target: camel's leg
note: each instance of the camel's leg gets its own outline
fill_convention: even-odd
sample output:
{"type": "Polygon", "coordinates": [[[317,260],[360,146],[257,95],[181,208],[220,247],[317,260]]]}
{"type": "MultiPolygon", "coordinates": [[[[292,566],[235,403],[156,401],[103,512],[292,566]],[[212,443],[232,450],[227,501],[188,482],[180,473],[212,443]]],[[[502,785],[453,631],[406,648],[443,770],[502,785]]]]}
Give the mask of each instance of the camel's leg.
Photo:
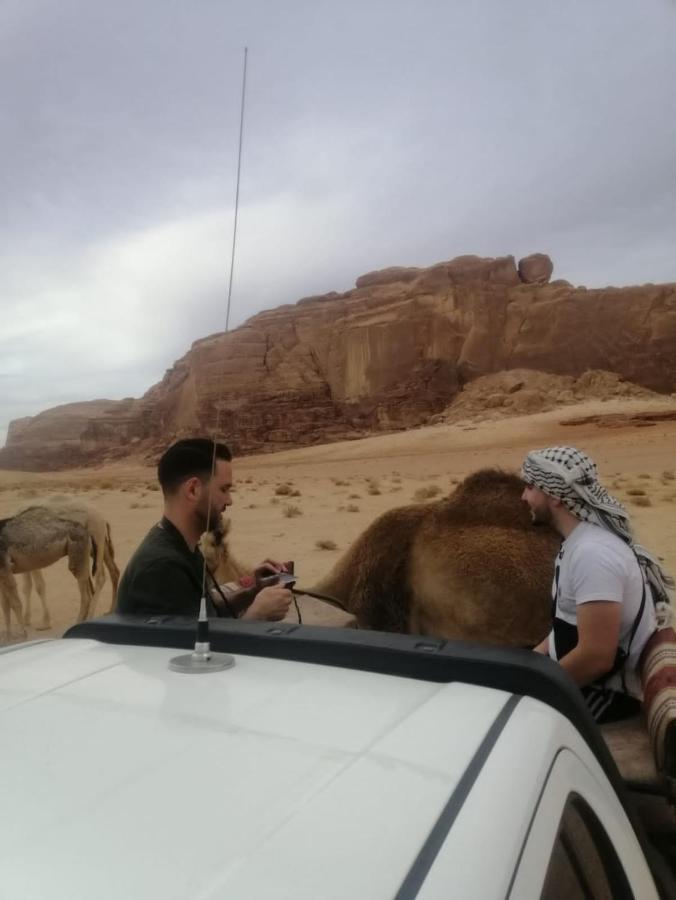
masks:
{"type": "Polygon", "coordinates": [[[90,559],[89,534],[83,533],[70,536],[67,543],[68,567],[78,582],[80,593],[80,608],[77,621],[81,622],[87,619],[90,613],[93,597],[93,586],[89,570],[90,559]]]}
{"type": "Polygon", "coordinates": [[[10,609],[13,610],[19,623],[21,630],[21,637],[26,638],[27,636],[20,599],[15,578],[14,579],[9,562],[6,558],[0,560],[0,594],[2,601],[3,612],[5,624],[5,639],[8,643],[12,637],[10,623],[10,609]]]}
{"type": "Polygon", "coordinates": [[[91,535],[91,544],[93,564],[92,566],[93,586],[93,596],[89,616],[94,617],[97,602],[105,581],[104,556],[105,558],[105,539],[96,541],[91,535]]]}
{"type": "Polygon", "coordinates": [[[32,574],[32,578],[41,603],[43,613],[42,624],[36,627],[37,630],[48,630],[51,626],[50,614],[46,602],[46,588],[44,578],[40,570],[35,570],[32,574]]]}
{"type": "Polygon", "coordinates": [[[33,581],[31,572],[24,572],[22,576],[24,603],[24,622],[26,626],[30,626],[32,617],[31,610],[31,602],[33,581]]]}
{"type": "Polygon", "coordinates": [[[111,578],[112,588],[112,598],[109,612],[113,612],[116,606],[117,593],[120,575],[119,569],[116,564],[114,554],[114,546],[112,541],[112,537],[109,524],[105,527],[107,531],[104,546],[104,562],[111,578]]]}

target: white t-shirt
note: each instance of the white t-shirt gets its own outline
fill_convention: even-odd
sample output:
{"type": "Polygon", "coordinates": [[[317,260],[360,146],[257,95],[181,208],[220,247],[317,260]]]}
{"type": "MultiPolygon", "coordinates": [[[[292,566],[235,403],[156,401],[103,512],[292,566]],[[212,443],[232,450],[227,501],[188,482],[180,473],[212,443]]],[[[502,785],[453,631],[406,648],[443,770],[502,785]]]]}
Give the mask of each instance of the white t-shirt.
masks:
{"type": "MultiPolygon", "coordinates": [[[[577,605],[594,601],[609,601],[622,603],[620,630],[620,646],[626,650],[630,635],[640,608],[643,590],[643,578],[636,556],[623,540],[608,530],[591,523],[581,522],[563,542],[558,581],[557,602],[557,616],[572,625],[577,625],[577,605]]],[[[647,641],[656,628],[655,610],[649,586],[645,585],[646,594],[643,612],[631,644],[629,659],[624,668],[627,691],[635,697],[642,698],[641,685],[636,670],[641,653],[647,641]]],[[[622,690],[621,672],[604,682],[610,689],[622,690]]],[[[555,659],[553,630],[549,638],[549,655],[555,659]]]]}

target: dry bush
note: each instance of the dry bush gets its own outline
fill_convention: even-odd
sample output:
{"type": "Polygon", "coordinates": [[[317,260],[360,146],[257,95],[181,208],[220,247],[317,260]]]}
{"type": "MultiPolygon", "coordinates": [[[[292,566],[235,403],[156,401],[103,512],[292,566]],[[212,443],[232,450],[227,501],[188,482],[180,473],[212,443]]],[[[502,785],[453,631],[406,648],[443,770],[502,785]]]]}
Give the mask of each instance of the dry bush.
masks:
{"type": "Polygon", "coordinates": [[[290,518],[297,517],[303,514],[301,509],[297,506],[290,504],[286,504],[283,508],[283,513],[285,517],[290,518]]]}
{"type": "Polygon", "coordinates": [[[646,473],[639,474],[638,478],[643,479],[649,480],[653,477],[649,474],[647,473],[646,473]]]}
{"type": "Polygon", "coordinates": [[[292,491],[289,496],[294,497],[299,497],[302,495],[301,494],[300,490],[296,489],[292,490],[292,491]]]}
{"type": "Polygon", "coordinates": [[[676,501],[676,493],[671,493],[666,495],[661,499],[666,502],[671,502],[669,503],[676,501]]]}
{"type": "Polygon", "coordinates": [[[160,490],[160,487],[158,483],[154,482],[149,482],[151,483],[147,483],[146,488],[151,491],[155,491],[156,492],[160,490]]]}
{"type": "Polygon", "coordinates": [[[417,502],[425,501],[434,497],[441,493],[441,489],[436,485],[428,485],[420,488],[416,490],[412,498],[417,502]]]}
{"type": "Polygon", "coordinates": [[[361,497],[359,494],[353,493],[348,495],[348,499],[361,499],[361,497]]]}
{"type": "Polygon", "coordinates": [[[649,496],[633,496],[632,501],[631,501],[634,505],[642,507],[648,507],[652,506],[652,502],[649,496]]]}
{"type": "Polygon", "coordinates": [[[342,479],[336,478],[335,477],[330,480],[332,481],[334,485],[339,486],[349,486],[349,482],[342,479]]]}
{"type": "Polygon", "coordinates": [[[270,501],[270,502],[272,505],[276,505],[280,503],[279,499],[278,498],[273,496],[270,501]]]}
{"type": "Polygon", "coordinates": [[[670,481],[674,480],[676,476],[672,470],[666,470],[661,473],[661,477],[663,481],[670,481]]]}
{"type": "Polygon", "coordinates": [[[642,497],[646,495],[646,493],[643,489],[639,488],[630,488],[626,490],[627,495],[631,497],[642,497]]]}
{"type": "Polygon", "coordinates": [[[250,509],[256,509],[257,507],[257,505],[252,503],[250,504],[248,504],[247,508],[250,509]]]}
{"type": "Polygon", "coordinates": [[[138,502],[132,502],[130,505],[130,509],[137,509],[141,508],[146,505],[138,502]]]}
{"type": "Polygon", "coordinates": [[[395,486],[390,489],[390,493],[403,491],[402,490],[402,486],[401,486],[397,485],[399,486],[395,486]]]}
{"type": "Polygon", "coordinates": [[[338,545],[332,540],[322,539],[324,540],[317,540],[315,544],[317,549],[326,550],[336,550],[338,545]]]}
{"type": "Polygon", "coordinates": [[[253,478],[250,476],[244,479],[244,483],[249,484],[250,484],[253,482],[253,478]]]}
{"type": "Polygon", "coordinates": [[[350,504],[345,507],[347,512],[352,512],[352,513],[360,511],[360,507],[355,504],[350,504]]]}
{"type": "Polygon", "coordinates": [[[288,496],[292,495],[293,489],[291,485],[287,483],[284,483],[277,486],[275,490],[275,494],[279,496],[288,496]]]}
{"type": "Polygon", "coordinates": [[[380,487],[378,481],[374,479],[369,479],[367,482],[367,491],[369,495],[380,495],[381,493],[380,487]]]}

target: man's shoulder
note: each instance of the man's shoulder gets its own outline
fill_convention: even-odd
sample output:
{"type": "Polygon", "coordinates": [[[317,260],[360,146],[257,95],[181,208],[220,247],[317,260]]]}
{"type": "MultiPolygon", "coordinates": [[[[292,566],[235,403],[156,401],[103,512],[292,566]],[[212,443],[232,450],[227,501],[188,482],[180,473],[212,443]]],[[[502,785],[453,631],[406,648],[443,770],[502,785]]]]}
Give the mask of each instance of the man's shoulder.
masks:
{"type": "Polygon", "coordinates": [[[164,562],[176,559],[179,555],[170,537],[160,524],[156,524],[147,533],[130,558],[128,566],[134,566],[140,564],[146,565],[156,562],[164,562]]]}
{"type": "Polygon", "coordinates": [[[630,565],[635,559],[633,551],[619,536],[604,528],[590,523],[582,523],[579,527],[580,531],[571,549],[571,560],[578,562],[584,562],[588,561],[598,564],[604,561],[624,566],[630,565]]]}

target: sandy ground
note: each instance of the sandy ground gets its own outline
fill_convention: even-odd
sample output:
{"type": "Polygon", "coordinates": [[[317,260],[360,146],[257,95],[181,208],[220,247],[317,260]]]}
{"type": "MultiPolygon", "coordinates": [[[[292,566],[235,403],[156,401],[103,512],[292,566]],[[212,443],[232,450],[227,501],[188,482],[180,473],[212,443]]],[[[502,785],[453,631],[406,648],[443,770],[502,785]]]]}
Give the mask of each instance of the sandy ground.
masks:
{"type": "MultiPolygon", "coordinates": [[[[667,398],[662,401],[596,401],[534,415],[481,423],[442,425],[365,439],[236,460],[231,549],[238,558],[254,564],[266,557],[295,560],[299,586],[309,586],[331,567],[359,532],[384,510],[412,502],[418,489],[436,486],[443,495],[453,489],[454,482],[487,465],[517,470],[527,450],[553,444],[574,444],[595,458],[605,484],[629,506],[640,541],[663,560],[668,570],[676,573],[676,420],[649,426],[562,425],[562,420],[575,416],[656,409],[676,409],[676,402],[667,398]],[[277,495],[276,489],[288,483],[300,496],[277,495]],[[318,549],[317,541],[334,542],[336,550],[318,549]],[[289,515],[289,506],[299,512],[289,515]]],[[[9,516],[45,497],[61,494],[74,495],[94,505],[111,522],[118,563],[122,569],[140,540],[161,515],[161,498],[152,468],[127,464],[59,473],[37,474],[0,471],[0,517],[9,516]]],[[[62,633],[76,618],[79,591],[63,560],[44,571],[53,626],[48,632],[29,629],[29,639],[62,633]]],[[[340,622],[340,614],[324,606],[319,612],[306,601],[306,621],[340,622]]],[[[110,604],[110,584],[107,580],[97,611],[107,611],[110,604]]],[[[39,610],[34,607],[33,623],[40,623],[39,610]]]]}

